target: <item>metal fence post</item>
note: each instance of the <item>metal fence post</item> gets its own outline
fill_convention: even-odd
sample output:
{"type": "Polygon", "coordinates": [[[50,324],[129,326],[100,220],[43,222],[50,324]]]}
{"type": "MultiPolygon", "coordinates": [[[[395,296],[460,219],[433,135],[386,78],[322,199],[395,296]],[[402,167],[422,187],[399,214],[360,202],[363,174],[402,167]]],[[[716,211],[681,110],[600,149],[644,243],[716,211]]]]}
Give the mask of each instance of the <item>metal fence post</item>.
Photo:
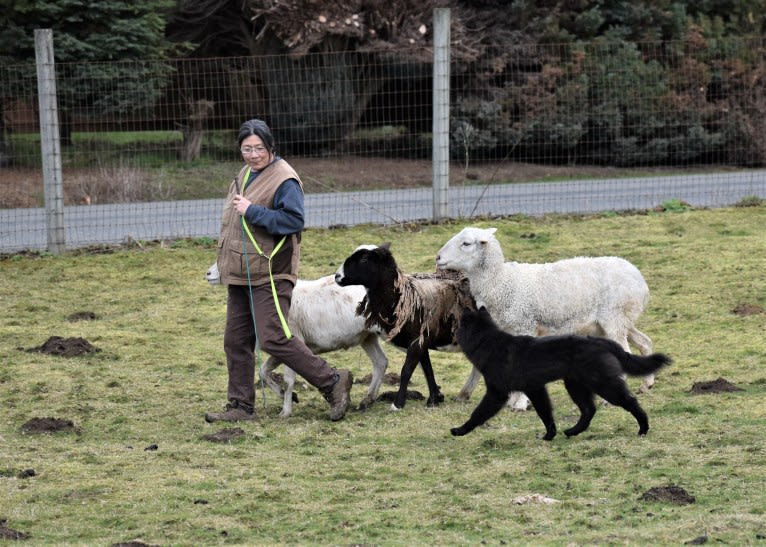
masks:
{"type": "Polygon", "coordinates": [[[449,130],[450,108],[450,30],[451,10],[447,8],[435,8],[433,14],[434,38],[433,84],[433,138],[432,146],[433,192],[433,220],[437,221],[448,217],[449,211],[448,195],[449,185],[449,130]]]}
{"type": "Polygon", "coordinates": [[[47,250],[54,254],[60,254],[65,248],[63,180],[57,102],[53,42],[51,29],[34,29],[40,120],[40,131],[44,189],[45,214],[47,226],[47,250]]]}

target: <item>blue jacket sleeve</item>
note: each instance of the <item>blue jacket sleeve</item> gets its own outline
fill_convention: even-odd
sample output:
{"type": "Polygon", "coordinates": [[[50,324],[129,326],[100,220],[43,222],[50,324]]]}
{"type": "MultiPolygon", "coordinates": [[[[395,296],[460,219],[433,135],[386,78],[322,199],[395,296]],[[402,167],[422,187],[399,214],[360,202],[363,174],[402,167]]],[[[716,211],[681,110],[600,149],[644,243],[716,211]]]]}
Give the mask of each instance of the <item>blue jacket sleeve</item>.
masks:
{"type": "Polygon", "coordinates": [[[282,183],[275,193],[273,208],[270,209],[259,205],[251,204],[245,213],[245,217],[250,224],[262,226],[272,235],[288,235],[302,231],[304,226],[304,196],[298,182],[294,179],[288,179],[282,183]]]}

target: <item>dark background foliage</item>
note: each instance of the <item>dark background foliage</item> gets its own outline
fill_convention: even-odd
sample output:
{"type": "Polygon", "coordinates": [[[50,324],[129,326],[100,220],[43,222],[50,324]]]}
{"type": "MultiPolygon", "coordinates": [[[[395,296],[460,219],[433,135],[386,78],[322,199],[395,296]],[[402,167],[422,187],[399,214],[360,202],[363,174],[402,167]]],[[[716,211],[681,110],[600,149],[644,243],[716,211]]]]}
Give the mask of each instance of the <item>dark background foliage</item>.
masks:
{"type": "MultiPolygon", "coordinates": [[[[69,145],[74,118],[120,115],[123,128],[213,128],[207,114],[218,106],[245,102],[245,111],[230,108],[215,122],[228,127],[253,112],[261,113],[281,130],[293,153],[313,154],[336,150],[353,131],[367,126],[402,125],[403,96],[415,97],[423,115],[407,127],[403,140],[428,130],[433,8],[452,7],[452,157],[523,158],[530,161],[616,165],[682,165],[691,163],[764,164],[766,150],[759,137],[766,129],[766,93],[764,47],[766,0],[678,2],[667,0],[647,1],[354,0],[323,2],[308,0],[154,0],[138,2],[67,0],[50,1],[6,0],[0,13],[0,69],[6,67],[9,83],[0,89],[1,110],[33,93],[31,79],[13,78],[14,70],[28,73],[34,59],[33,29],[46,27],[54,29],[55,49],[65,87],[61,90],[62,144],[69,145]],[[167,118],[151,114],[170,97],[181,97],[167,118]],[[145,61],[126,69],[113,61],[145,61]],[[170,63],[181,58],[206,62],[170,63]]],[[[0,122],[0,154],[5,145],[6,122],[0,122]]]]}

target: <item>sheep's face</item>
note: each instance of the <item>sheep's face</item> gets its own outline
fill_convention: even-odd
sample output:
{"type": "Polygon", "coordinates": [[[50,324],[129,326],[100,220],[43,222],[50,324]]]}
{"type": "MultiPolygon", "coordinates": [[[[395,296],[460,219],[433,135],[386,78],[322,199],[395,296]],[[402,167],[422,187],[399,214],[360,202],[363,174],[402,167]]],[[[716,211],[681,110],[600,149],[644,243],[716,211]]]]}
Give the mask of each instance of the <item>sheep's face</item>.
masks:
{"type": "Polygon", "coordinates": [[[357,285],[368,287],[379,285],[385,272],[391,272],[396,273],[396,264],[389,250],[387,245],[371,248],[360,248],[347,258],[335,274],[335,282],[342,286],[357,285]]]}
{"type": "Polygon", "coordinates": [[[467,227],[462,230],[446,243],[439,251],[436,257],[436,265],[439,270],[471,271],[480,266],[485,247],[494,239],[495,228],[483,229],[472,227],[467,227]]]}

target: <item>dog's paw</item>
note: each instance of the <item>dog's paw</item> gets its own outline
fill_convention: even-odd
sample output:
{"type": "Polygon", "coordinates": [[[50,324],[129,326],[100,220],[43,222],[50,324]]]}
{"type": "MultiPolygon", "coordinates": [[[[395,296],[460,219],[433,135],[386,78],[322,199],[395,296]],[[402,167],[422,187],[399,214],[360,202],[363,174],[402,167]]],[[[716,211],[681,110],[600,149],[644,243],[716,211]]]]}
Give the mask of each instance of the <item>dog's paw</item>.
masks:
{"type": "Polygon", "coordinates": [[[451,434],[454,436],[463,436],[467,434],[468,430],[463,427],[455,427],[450,429],[451,434]]]}
{"type": "Polygon", "coordinates": [[[402,407],[396,407],[398,406],[394,403],[393,402],[390,408],[391,411],[397,412],[402,410],[402,407]]]}

